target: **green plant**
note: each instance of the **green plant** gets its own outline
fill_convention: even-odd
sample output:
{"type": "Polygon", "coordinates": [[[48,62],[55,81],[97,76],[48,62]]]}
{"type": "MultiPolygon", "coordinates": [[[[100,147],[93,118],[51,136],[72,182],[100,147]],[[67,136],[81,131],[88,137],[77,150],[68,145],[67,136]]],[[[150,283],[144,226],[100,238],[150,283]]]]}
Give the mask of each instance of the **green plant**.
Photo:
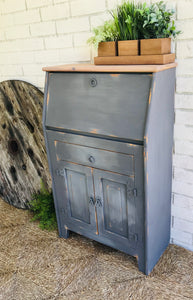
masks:
{"type": "Polygon", "coordinates": [[[39,226],[41,229],[45,229],[51,231],[51,230],[55,230],[57,228],[57,224],[55,210],[53,196],[51,192],[46,189],[44,184],[42,180],[41,182],[41,188],[39,193],[32,195],[32,200],[30,203],[30,208],[34,215],[31,221],[39,220],[39,226]]]}
{"type": "Polygon", "coordinates": [[[139,35],[141,39],[162,38],[166,38],[171,37],[176,38],[176,36],[181,32],[176,30],[175,22],[173,18],[173,16],[175,12],[173,9],[166,9],[166,6],[163,1],[161,1],[150,5],[149,7],[145,4],[141,7],[143,8],[138,8],[138,13],[140,13],[142,22],[141,21],[142,26],[138,27],[139,31],[139,35]]]}
{"type": "Polygon", "coordinates": [[[116,28],[118,33],[118,40],[136,40],[140,38],[140,33],[139,28],[144,25],[143,24],[142,14],[141,13],[143,8],[142,4],[135,4],[132,2],[123,2],[121,5],[117,6],[117,8],[111,12],[112,15],[114,19],[116,28]]]}
{"type": "Polygon", "coordinates": [[[118,35],[114,20],[113,19],[111,20],[105,21],[104,24],[93,29],[94,36],[90,37],[87,42],[90,44],[92,44],[97,48],[99,43],[102,42],[113,41],[117,40],[117,35],[118,35]]]}

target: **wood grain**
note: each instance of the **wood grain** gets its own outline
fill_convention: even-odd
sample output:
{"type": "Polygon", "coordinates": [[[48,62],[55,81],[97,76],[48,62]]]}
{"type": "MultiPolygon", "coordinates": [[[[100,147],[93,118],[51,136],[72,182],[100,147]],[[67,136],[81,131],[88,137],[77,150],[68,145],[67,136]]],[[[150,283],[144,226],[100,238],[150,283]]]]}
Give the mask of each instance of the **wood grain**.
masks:
{"type": "Polygon", "coordinates": [[[98,56],[102,57],[102,56],[106,57],[104,56],[116,56],[117,54],[116,47],[116,43],[112,41],[113,42],[103,42],[99,43],[98,50],[98,56]]]}
{"type": "Polygon", "coordinates": [[[172,63],[175,61],[175,54],[166,54],[162,55],[150,55],[130,56],[126,56],[106,57],[95,57],[94,59],[94,63],[97,65],[112,65],[110,64],[117,65],[122,65],[129,64],[134,65],[141,64],[139,65],[153,64],[162,65],[172,63]]]}
{"type": "MultiPolygon", "coordinates": [[[[121,56],[138,55],[138,40],[130,40],[126,41],[118,41],[118,55],[121,56]]],[[[98,56],[100,56],[99,54],[98,56]]]]}
{"type": "Polygon", "coordinates": [[[104,65],[84,64],[70,64],[55,66],[48,66],[43,68],[42,70],[48,72],[101,72],[121,72],[125,73],[129,72],[136,73],[154,73],[158,72],[172,68],[174,68],[178,65],[175,62],[173,63],[162,65],[111,65],[104,65]]]}
{"type": "Polygon", "coordinates": [[[42,119],[43,93],[31,84],[16,80],[11,80],[0,83],[0,142],[1,163],[0,166],[0,196],[7,202],[19,208],[28,208],[31,195],[40,189],[40,180],[41,178],[47,187],[51,187],[51,181],[49,175],[47,159],[42,128],[42,119]]]}
{"type": "Polygon", "coordinates": [[[140,54],[143,55],[153,55],[166,54],[170,54],[171,52],[171,38],[162,38],[158,39],[146,39],[140,40],[140,54]]]}

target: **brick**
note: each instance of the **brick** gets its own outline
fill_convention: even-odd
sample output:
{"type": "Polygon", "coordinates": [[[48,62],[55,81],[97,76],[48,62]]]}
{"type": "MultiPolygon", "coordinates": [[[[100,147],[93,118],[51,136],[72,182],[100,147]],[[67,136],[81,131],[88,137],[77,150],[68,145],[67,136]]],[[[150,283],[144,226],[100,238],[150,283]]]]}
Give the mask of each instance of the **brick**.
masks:
{"type": "Polygon", "coordinates": [[[173,193],[182,194],[185,196],[192,197],[193,197],[193,191],[192,184],[187,183],[179,181],[178,181],[174,179],[173,181],[172,188],[173,193]]]}
{"type": "Polygon", "coordinates": [[[188,58],[190,59],[178,59],[177,75],[177,76],[180,75],[193,75],[193,58],[188,58]]]}
{"type": "Polygon", "coordinates": [[[77,16],[91,14],[103,11],[107,10],[106,9],[105,1],[103,0],[91,0],[93,1],[87,0],[78,0],[74,1],[70,1],[71,9],[72,16],[77,16]]]}
{"type": "Polygon", "coordinates": [[[9,39],[14,39],[25,38],[30,36],[29,27],[28,25],[24,25],[22,26],[21,25],[17,26],[11,27],[5,30],[6,38],[9,39]]]}
{"type": "Polygon", "coordinates": [[[181,2],[181,1],[177,3],[177,18],[180,19],[192,19],[193,17],[193,2],[192,0],[186,1],[186,0],[181,2]]]}
{"type": "Polygon", "coordinates": [[[193,24],[193,20],[187,20],[185,21],[180,21],[176,22],[176,26],[178,30],[179,28],[182,33],[181,33],[178,38],[179,40],[188,39],[192,39],[193,37],[193,30],[192,32],[193,24]]]}
{"type": "Polygon", "coordinates": [[[174,137],[177,141],[177,139],[193,141],[193,126],[187,126],[175,124],[174,129],[174,137]]]}
{"type": "Polygon", "coordinates": [[[44,49],[43,39],[39,38],[32,38],[30,39],[26,39],[18,40],[14,41],[14,46],[16,50],[21,51],[22,48],[22,51],[31,51],[36,50],[34,51],[44,49]]]}
{"type": "Polygon", "coordinates": [[[27,6],[27,8],[36,8],[45,6],[50,5],[52,4],[52,0],[26,0],[27,6]]]}
{"type": "Polygon", "coordinates": [[[176,94],[175,97],[175,106],[176,108],[189,109],[193,109],[193,95],[192,95],[176,94]]]}
{"type": "Polygon", "coordinates": [[[193,223],[182,219],[180,218],[174,218],[174,228],[177,230],[182,230],[182,228],[184,232],[193,233],[193,223]]]}
{"type": "Polygon", "coordinates": [[[68,2],[68,0],[53,0],[54,4],[61,3],[68,2]]]}
{"type": "Polygon", "coordinates": [[[23,75],[22,67],[20,66],[15,66],[6,64],[5,66],[1,65],[0,71],[0,75],[5,76],[14,76],[23,75]]]}
{"type": "MultiPolygon", "coordinates": [[[[120,0],[107,0],[107,7],[108,9],[112,9],[117,8],[115,7],[123,2],[124,1],[120,0]]],[[[148,2],[149,0],[146,1],[148,2]]]]}
{"type": "Polygon", "coordinates": [[[178,40],[177,44],[176,53],[177,58],[188,58],[193,57],[193,41],[189,40],[178,40]]]}
{"type": "Polygon", "coordinates": [[[59,49],[63,48],[72,47],[72,35],[65,35],[63,36],[51,37],[45,38],[45,45],[46,49],[59,49]]]}
{"type": "Polygon", "coordinates": [[[15,1],[11,0],[6,0],[1,3],[1,8],[2,14],[6,14],[18,11],[25,10],[26,8],[25,0],[19,0],[15,1]]]}
{"type": "Polygon", "coordinates": [[[193,245],[192,245],[178,241],[174,239],[173,238],[171,243],[182,247],[187,249],[188,250],[193,251],[193,245]]]}
{"type": "Polygon", "coordinates": [[[8,14],[6,15],[1,15],[0,18],[0,28],[6,28],[12,26],[14,24],[13,15],[14,14],[8,14]]]}
{"type": "Polygon", "coordinates": [[[74,46],[76,47],[81,46],[85,46],[87,45],[87,41],[88,39],[91,35],[91,33],[89,32],[85,32],[87,33],[82,33],[74,34],[74,46]]]}
{"type": "Polygon", "coordinates": [[[193,210],[193,198],[182,196],[184,195],[174,194],[174,204],[176,207],[185,208],[192,210],[193,210]]]}
{"type": "Polygon", "coordinates": [[[37,63],[35,64],[29,64],[23,65],[23,72],[25,76],[28,75],[32,76],[35,75],[39,76],[41,74],[43,65],[41,64],[37,64],[37,63]]]}
{"type": "Polygon", "coordinates": [[[186,169],[193,170],[193,158],[192,156],[180,155],[176,154],[174,155],[173,156],[173,165],[177,167],[186,169]]]}
{"type": "Polygon", "coordinates": [[[14,65],[21,65],[27,63],[33,63],[34,61],[34,52],[18,52],[14,51],[16,52],[6,53],[1,53],[0,58],[0,64],[3,65],[11,64],[14,65]]]}
{"type": "Polygon", "coordinates": [[[41,21],[40,16],[39,10],[37,9],[32,9],[34,10],[29,10],[24,12],[16,13],[13,15],[14,24],[30,24],[35,22],[39,22],[41,21]]]}
{"type": "Polygon", "coordinates": [[[176,116],[175,120],[177,124],[184,124],[193,125],[193,111],[189,110],[191,111],[188,111],[176,110],[176,116]]]}
{"type": "Polygon", "coordinates": [[[186,170],[179,168],[174,168],[174,178],[175,180],[183,182],[192,184],[193,182],[193,170],[189,171],[191,170],[186,170]]]}
{"type": "Polygon", "coordinates": [[[90,19],[91,29],[93,29],[95,27],[103,25],[103,24],[105,21],[110,19],[111,17],[109,13],[107,12],[100,14],[92,16],[91,14],[90,19]]]}
{"type": "Polygon", "coordinates": [[[61,50],[60,51],[60,61],[72,63],[75,62],[86,62],[90,61],[90,48],[88,47],[78,47],[74,49],[72,48],[61,50]]]}
{"type": "Polygon", "coordinates": [[[5,39],[5,32],[4,31],[0,31],[0,41],[4,41],[5,39]]]}
{"type": "Polygon", "coordinates": [[[62,19],[66,18],[70,16],[69,5],[68,3],[63,3],[65,4],[51,6],[47,7],[41,9],[41,12],[42,20],[45,21],[51,20],[62,19]]]}
{"type": "Polygon", "coordinates": [[[192,85],[193,80],[193,76],[191,77],[177,77],[176,87],[177,93],[193,93],[193,83],[192,85]]]}
{"type": "Polygon", "coordinates": [[[175,240],[180,242],[183,243],[189,244],[192,245],[192,234],[190,233],[184,232],[180,230],[178,230],[174,228],[172,228],[171,231],[171,238],[175,239],[175,240]]]}
{"type": "Polygon", "coordinates": [[[35,53],[35,62],[38,63],[51,63],[57,61],[59,61],[59,54],[57,50],[46,50],[42,51],[39,51],[35,53]]]}
{"type": "Polygon", "coordinates": [[[88,17],[83,17],[79,18],[72,18],[65,20],[60,21],[56,21],[57,33],[61,34],[66,33],[71,33],[75,32],[88,31],[90,30],[89,19],[88,17]]]}
{"type": "Polygon", "coordinates": [[[34,36],[39,36],[54,35],[55,33],[55,23],[53,22],[46,22],[42,23],[39,23],[30,25],[31,35],[34,36]]]}
{"type": "Polygon", "coordinates": [[[175,153],[180,154],[188,155],[192,155],[193,151],[193,142],[187,141],[181,141],[177,140],[176,142],[175,140],[175,153]]]}

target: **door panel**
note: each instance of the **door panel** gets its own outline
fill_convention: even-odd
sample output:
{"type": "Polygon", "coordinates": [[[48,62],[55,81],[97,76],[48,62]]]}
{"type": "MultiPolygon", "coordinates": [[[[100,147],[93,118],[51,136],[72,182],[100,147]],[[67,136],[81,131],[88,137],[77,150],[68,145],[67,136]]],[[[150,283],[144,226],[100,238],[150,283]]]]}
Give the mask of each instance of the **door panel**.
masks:
{"type": "Polygon", "coordinates": [[[108,237],[110,239],[127,247],[131,247],[135,248],[137,243],[138,236],[136,230],[136,209],[134,193],[134,177],[130,177],[126,176],[98,170],[94,169],[93,174],[94,178],[95,190],[96,199],[100,199],[100,205],[96,205],[97,210],[99,233],[100,236],[108,237]]]}
{"type": "Polygon", "coordinates": [[[86,167],[65,162],[58,162],[54,171],[54,183],[56,195],[56,202],[59,203],[59,214],[63,225],[68,227],[70,230],[85,234],[85,230],[91,230],[95,232],[96,231],[95,208],[93,204],[89,201],[90,197],[94,198],[94,193],[92,172],[91,168],[86,167]]]}
{"type": "Polygon", "coordinates": [[[126,237],[128,236],[128,230],[127,226],[128,222],[127,209],[127,192],[126,185],[109,180],[105,179],[102,179],[103,193],[104,214],[105,228],[107,230],[126,237]]]}
{"type": "Polygon", "coordinates": [[[86,174],[71,170],[66,170],[69,195],[69,203],[71,215],[72,218],[78,219],[84,222],[89,223],[90,223],[90,219],[88,202],[89,194],[88,196],[87,181],[86,174]]]}

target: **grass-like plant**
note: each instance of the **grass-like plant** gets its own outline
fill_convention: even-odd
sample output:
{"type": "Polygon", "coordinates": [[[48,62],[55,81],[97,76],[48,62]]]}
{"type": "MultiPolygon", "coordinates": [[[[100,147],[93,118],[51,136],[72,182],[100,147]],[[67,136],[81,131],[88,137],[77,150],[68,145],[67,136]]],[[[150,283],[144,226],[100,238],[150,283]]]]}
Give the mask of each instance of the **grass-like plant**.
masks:
{"type": "Polygon", "coordinates": [[[93,36],[89,38],[87,42],[90,44],[92,44],[97,48],[99,43],[101,42],[116,41],[117,39],[118,34],[117,29],[115,25],[115,23],[113,19],[107,21],[105,21],[104,24],[95,28],[93,28],[93,32],[94,34],[93,36]]]}
{"type": "Polygon", "coordinates": [[[143,8],[142,4],[135,4],[132,2],[124,2],[120,5],[118,5],[116,9],[111,12],[112,15],[114,19],[116,28],[118,33],[118,40],[138,40],[140,37],[140,30],[139,30],[143,25],[143,16],[141,12],[142,12],[143,8]]]}
{"type": "Polygon", "coordinates": [[[30,209],[33,213],[34,215],[31,221],[34,221],[39,220],[39,227],[44,230],[45,229],[50,231],[53,230],[57,229],[56,213],[55,212],[54,202],[52,192],[48,191],[45,187],[45,186],[42,180],[41,183],[41,188],[39,193],[32,195],[32,200],[30,203],[30,209]]]}

